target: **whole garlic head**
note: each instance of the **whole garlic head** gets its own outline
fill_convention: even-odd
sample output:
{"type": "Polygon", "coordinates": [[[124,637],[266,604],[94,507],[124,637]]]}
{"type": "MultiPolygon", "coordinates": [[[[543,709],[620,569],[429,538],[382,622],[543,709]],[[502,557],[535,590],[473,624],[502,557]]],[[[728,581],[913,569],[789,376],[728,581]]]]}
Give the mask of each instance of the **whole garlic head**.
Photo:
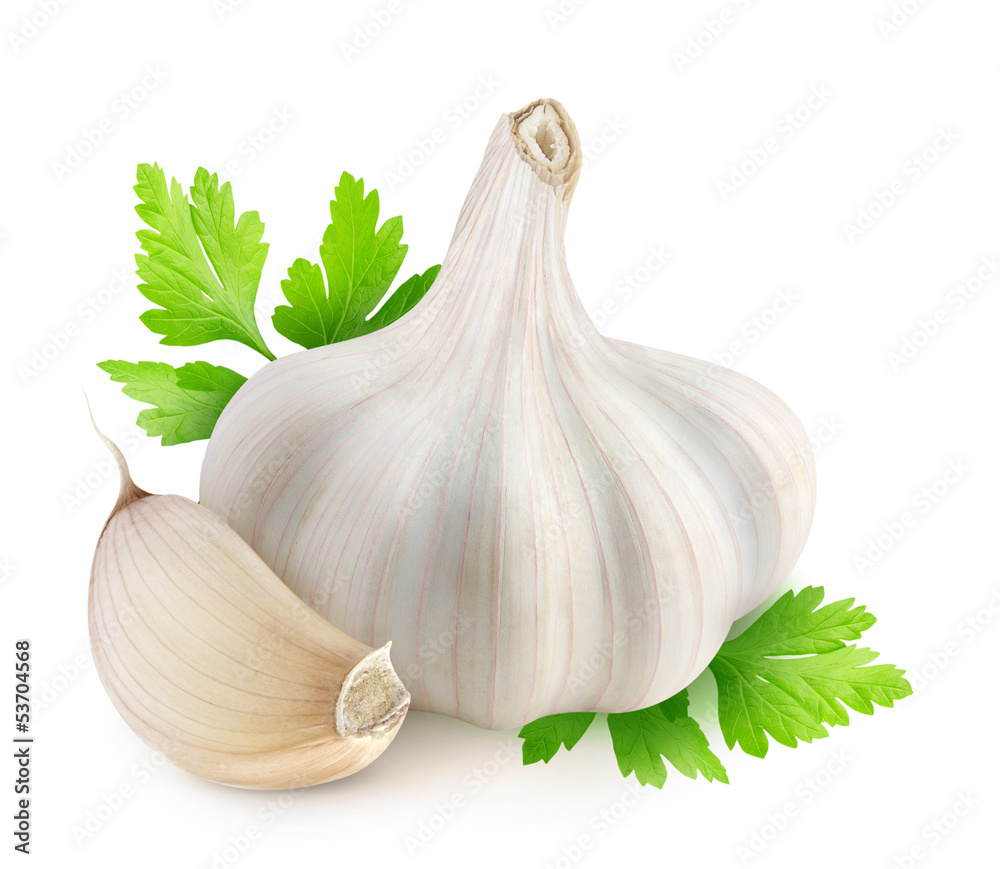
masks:
{"type": "Polygon", "coordinates": [[[694,359],[603,337],[595,330],[574,289],[563,250],[568,204],[580,170],[581,148],[576,129],[559,102],[544,99],[500,119],[464,205],[439,277],[421,302],[392,325],[363,337],[294,354],[269,364],[241,388],[219,419],[204,460],[201,503],[224,516],[298,596],[347,633],[375,647],[392,640],[393,655],[414,709],[445,713],[487,728],[511,728],[551,713],[588,710],[620,712],[655,704],[682,689],[707,666],[735,620],[766,599],[789,572],[803,548],[814,510],[815,472],[807,437],[795,416],[774,394],[745,376],[694,359]]]}

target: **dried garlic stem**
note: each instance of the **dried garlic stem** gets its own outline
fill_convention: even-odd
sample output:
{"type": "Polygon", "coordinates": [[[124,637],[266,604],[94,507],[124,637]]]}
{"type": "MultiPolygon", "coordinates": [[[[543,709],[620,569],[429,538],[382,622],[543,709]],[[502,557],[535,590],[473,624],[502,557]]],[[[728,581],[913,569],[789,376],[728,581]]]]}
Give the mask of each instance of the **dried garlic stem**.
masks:
{"type": "Polygon", "coordinates": [[[510,116],[515,141],[519,153],[532,168],[541,180],[554,187],[566,185],[563,195],[565,202],[569,202],[576,185],[582,163],[582,149],[575,125],[562,105],[554,99],[541,99],[530,104],[510,116]]]}

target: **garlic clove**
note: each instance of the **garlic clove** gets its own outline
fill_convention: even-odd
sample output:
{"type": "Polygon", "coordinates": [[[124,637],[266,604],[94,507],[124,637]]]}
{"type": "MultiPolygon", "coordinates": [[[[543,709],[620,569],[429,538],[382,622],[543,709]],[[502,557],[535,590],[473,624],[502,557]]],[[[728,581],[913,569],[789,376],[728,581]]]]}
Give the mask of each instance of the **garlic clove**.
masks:
{"type": "Polygon", "coordinates": [[[541,99],[499,120],[468,195],[439,275],[421,303],[383,330],[274,361],[245,383],[222,414],[207,448],[201,480],[201,501],[222,515],[299,597],[342,629],[375,645],[389,637],[414,708],[453,715],[483,727],[510,728],[558,711],[622,712],[654,704],[676,693],[704,670],[736,619],[763,601],[785,577],[804,546],[814,509],[815,471],[807,436],[791,410],[768,389],[741,375],[701,361],[600,336],[576,293],[565,259],[564,228],[583,159],[578,134],[562,105],[541,99]]]}
{"type": "Polygon", "coordinates": [[[409,696],[389,663],[389,644],[373,650],[334,627],[297,599],[236,533],[208,509],[177,495],[152,495],[134,486],[121,451],[101,434],[120,467],[121,489],[118,502],[102,533],[95,555],[89,591],[89,627],[96,669],[114,706],[142,740],[180,767],[204,778],[239,787],[273,789],[307,786],[351,775],[375,759],[390,744],[408,708],[409,696]]]}

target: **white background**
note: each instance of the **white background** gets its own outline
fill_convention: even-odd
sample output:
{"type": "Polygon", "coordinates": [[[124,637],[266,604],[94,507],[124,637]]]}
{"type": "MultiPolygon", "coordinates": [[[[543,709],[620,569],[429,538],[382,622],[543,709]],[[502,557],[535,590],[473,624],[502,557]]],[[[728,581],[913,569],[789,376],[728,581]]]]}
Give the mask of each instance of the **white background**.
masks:
{"type": "MultiPolygon", "coordinates": [[[[3,124],[0,207],[6,468],[0,543],[3,670],[13,673],[13,638],[30,636],[34,650],[34,866],[264,867],[300,858],[305,865],[558,865],[829,866],[861,867],[994,865],[997,806],[996,697],[1000,586],[996,565],[996,274],[959,308],[950,294],[1000,251],[997,5],[986,0],[908,0],[889,33],[892,2],[801,3],[791,0],[545,4],[452,2],[344,3],[186,0],[157,4],[104,0],[87,3],[12,0],[0,15],[3,124]],[[139,485],[195,497],[204,442],[165,449],[133,428],[138,406],[94,366],[101,359],[206,360],[252,373],[260,358],[239,346],[161,347],[136,317],[149,306],[134,289],[134,166],[155,160],[189,186],[197,166],[231,171],[238,210],[260,210],[271,247],[259,294],[261,330],[275,352],[293,349],[269,325],[279,280],[295,256],[314,256],[336,180],[345,168],[380,189],[384,216],[404,215],[408,274],[440,261],[496,118],[542,95],[558,98],[574,116],[590,156],[573,202],[567,254],[581,294],[607,334],[709,359],[739,341],[743,354],[725,361],[782,395],[818,442],[819,494],[814,529],[787,586],[824,585],[828,601],[855,596],[880,618],[863,640],[919,679],[917,695],[794,750],[773,744],[764,761],[727,751],[710,713],[711,683],[697,683],[692,704],[729,771],[730,786],[671,775],[664,789],[635,791],[619,776],[603,722],[549,764],[521,767],[514,732],[492,733],[440,717],[412,712],[390,750],[360,775],[294,795],[240,791],[200,781],[158,761],[117,716],[101,688],[87,649],[86,598],[91,554],[118,487],[84,412],[84,388],[103,427],[124,445],[139,485]],[[629,300],[615,290],[659,245],[672,255],[629,300]],[[718,188],[770,136],[778,146],[731,196],[718,188]],[[905,190],[856,238],[846,230],[897,180],[905,190]],[[445,137],[416,168],[409,155],[437,127],[445,137]],[[390,22],[364,46],[356,31],[380,16],[390,22]],[[884,535],[906,510],[917,520],[897,539],[884,535]],[[679,69],[678,57],[701,38],[700,55],[679,69]],[[104,292],[106,304],[91,316],[80,307],[104,292]],[[794,299],[779,315],[771,306],[782,289],[794,299]],[[811,93],[828,93],[787,124],[811,93]],[[948,813],[963,799],[974,807],[961,819],[948,813]],[[918,352],[894,366],[907,338],[918,352]]],[[[11,783],[1,786],[4,818],[13,804],[11,783]]]]}

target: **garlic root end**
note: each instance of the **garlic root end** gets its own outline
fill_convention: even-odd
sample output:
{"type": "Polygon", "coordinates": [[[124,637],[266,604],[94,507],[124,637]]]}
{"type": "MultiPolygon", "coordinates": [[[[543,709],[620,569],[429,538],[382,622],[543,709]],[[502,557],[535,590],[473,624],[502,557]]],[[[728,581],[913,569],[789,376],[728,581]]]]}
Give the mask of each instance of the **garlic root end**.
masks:
{"type": "Polygon", "coordinates": [[[342,736],[354,736],[388,730],[405,714],[409,706],[410,696],[394,671],[389,658],[390,642],[386,645],[369,653],[345,676],[336,705],[334,723],[336,731],[342,736]]]}

